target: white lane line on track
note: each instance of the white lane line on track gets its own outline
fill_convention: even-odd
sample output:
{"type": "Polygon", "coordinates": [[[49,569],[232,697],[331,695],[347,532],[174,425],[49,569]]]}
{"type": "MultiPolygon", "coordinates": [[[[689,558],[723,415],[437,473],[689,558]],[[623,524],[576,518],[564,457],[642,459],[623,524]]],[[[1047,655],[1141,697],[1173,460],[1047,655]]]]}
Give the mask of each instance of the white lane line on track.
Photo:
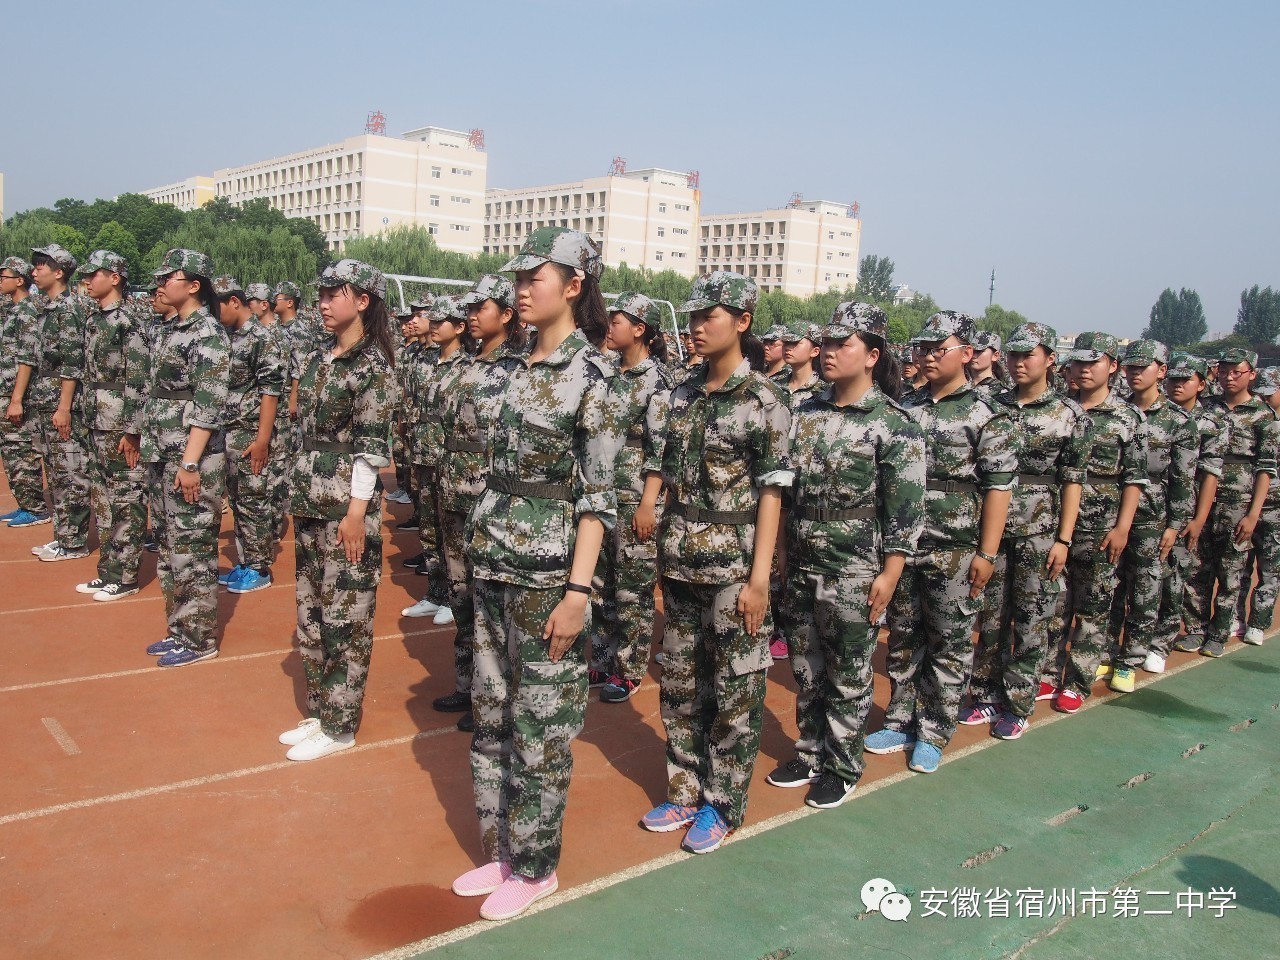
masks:
{"type": "Polygon", "coordinates": [[[46,717],[41,719],[43,724],[58,744],[68,756],[73,756],[81,753],[80,748],[62,726],[55,717],[46,717]]]}
{"type": "MultiPolygon", "coordinates": [[[[533,905],[521,917],[506,921],[478,921],[366,958],[366,960],[404,960],[464,940],[506,923],[516,922],[523,917],[570,903],[580,898],[696,856],[685,852],[675,852],[635,865],[556,894],[533,905]]],[[[782,813],[734,832],[724,841],[725,845],[743,841],[805,818],[827,812],[803,806],[796,809],[782,813]]],[[[920,775],[906,769],[858,788],[850,803],[880,790],[920,775]]],[[[943,755],[943,764],[954,762],[1000,744],[1000,739],[990,738],[943,755]]],[[[1209,658],[1197,657],[1158,675],[1153,675],[1138,681],[1137,690],[1168,677],[1205,664],[1209,658]]],[[[1034,721],[1027,733],[1072,717],[1050,709],[1049,716],[1034,721]]],[[[1078,713],[1122,695],[1109,693],[1090,697],[1078,713]]],[[[1237,646],[1226,650],[1227,656],[1242,648],[1237,646]]]]}

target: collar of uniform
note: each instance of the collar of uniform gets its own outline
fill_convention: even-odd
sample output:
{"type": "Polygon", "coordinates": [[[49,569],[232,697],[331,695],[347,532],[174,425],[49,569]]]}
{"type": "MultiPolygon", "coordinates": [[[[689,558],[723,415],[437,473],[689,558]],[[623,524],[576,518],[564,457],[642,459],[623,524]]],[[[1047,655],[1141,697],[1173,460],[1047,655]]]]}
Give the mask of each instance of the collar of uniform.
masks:
{"type": "MultiPolygon", "coordinates": [[[[810,389],[817,383],[822,382],[816,371],[811,370],[809,379],[799,387],[795,391],[810,389]]],[[[787,385],[789,390],[789,376],[788,380],[783,383],[787,385]]]]}
{"type": "Polygon", "coordinates": [[[456,350],[447,358],[438,359],[437,365],[451,365],[466,359],[468,355],[465,350],[460,347],[456,350]]]}
{"type": "Polygon", "coordinates": [[[588,346],[588,342],[579,329],[575,329],[549,355],[541,360],[531,363],[526,358],[526,362],[529,366],[542,365],[557,367],[562,367],[568,364],[578,352],[588,346]]]}
{"type": "MultiPolygon", "coordinates": [[[[728,393],[738,388],[747,379],[751,372],[750,360],[744,358],[724,384],[711,393],[728,393]]],[[[694,372],[686,382],[695,387],[703,394],[707,394],[706,384],[708,364],[702,363],[697,366],[694,372]]]]}
{"type": "Polygon", "coordinates": [[[814,395],[815,399],[832,409],[841,410],[849,410],[869,411],[885,397],[874,382],[869,389],[856,401],[842,407],[835,403],[834,394],[834,386],[830,384],[814,395]]]}
{"type": "Polygon", "coordinates": [[[212,320],[212,316],[205,306],[200,306],[189,314],[185,319],[176,314],[171,324],[172,329],[186,329],[196,324],[203,317],[212,320]]]}
{"type": "Polygon", "coordinates": [[[931,404],[936,404],[949,401],[953,399],[959,398],[974,391],[973,385],[966,379],[958,388],[951,392],[940,398],[935,398],[927,383],[923,387],[919,388],[931,404]]]}
{"type": "Polygon", "coordinates": [[[619,365],[619,371],[624,377],[631,378],[639,377],[652,368],[657,361],[651,354],[642,359],[641,361],[631,368],[623,371],[619,365]]]}
{"type": "MultiPolygon", "coordinates": [[[[1041,407],[1055,400],[1061,400],[1063,396],[1056,388],[1049,386],[1039,396],[1025,404],[1021,405],[1022,409],[1041,407]]],[[[1019,406],[1016,387],[1007,387],[994,396],[1012,406],[1019,406]]]]}
{"type": "Polygon", "coordinates": [[[324,349],[331,357],[334,364],[342,363],[349,364],[359,357],[374,340],[370,334],[366,333],[350,348],[341,354],[333,355],[332,348],[337,345],[336,335],[330,334],[324,345],[324,349]]]}

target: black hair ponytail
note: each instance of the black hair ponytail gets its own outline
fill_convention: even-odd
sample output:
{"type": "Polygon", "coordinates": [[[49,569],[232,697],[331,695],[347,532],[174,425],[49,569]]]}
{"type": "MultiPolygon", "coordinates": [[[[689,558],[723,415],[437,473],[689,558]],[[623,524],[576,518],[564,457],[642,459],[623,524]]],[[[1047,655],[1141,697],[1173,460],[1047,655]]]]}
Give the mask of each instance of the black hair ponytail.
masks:
{"type": "Polygon", "coordinates": [[[897,400],[902,392],[901,365],[894,351],[890,349],[886,341],[872,334],[858,331],[857,336],[868,349],[876,349],[880,352],[872,371],[872,379],[881,392],[891,399],[897,400]]]}
{"type": "MultiPolygon", "coordinates": [[[[573,301],[573,313],[576,326],[592,344],[598,348],[603,348],[607,333],[608,323],[608,312],[598,281],[593,275],[584,272],[581,281],[581,294],[573,301]]],[[[555,264],[567,285],[577,273],[575,268],[562,264],[555,264]]]]}

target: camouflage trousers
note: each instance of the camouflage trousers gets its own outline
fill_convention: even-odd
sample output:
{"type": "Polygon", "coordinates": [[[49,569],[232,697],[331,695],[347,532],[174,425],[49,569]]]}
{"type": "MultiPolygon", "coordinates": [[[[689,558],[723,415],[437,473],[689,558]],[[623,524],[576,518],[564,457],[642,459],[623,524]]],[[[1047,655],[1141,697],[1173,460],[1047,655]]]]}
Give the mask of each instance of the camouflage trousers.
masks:
{"type": "Polygon", "coordinates": [[[320,719],[322,728],[329,736],[356,732],[359,726],[372,647],[376,594],[382,571],[381,513],[375,496],[364,520],[365,549],[360,561],[352,565],[338,541],[339,521],[295,516],[295,542],[297,617],[297,636],[306,679],[308,715],[320,719]]]}
{"type": "Polygon", "coordinates": [[[1068,590],[1058,629],[1051,631],[1050,644],[1042,678],[1056,686],[1073,690],[1086,700],[1090,695],[1098,665],[1111,648],[1111,637],[1108,628],[1109,612],[1118,581],[1117,568],[1098,547],[1107,532],[1076,529],[1069,553],[1066,573],[1068,590]]]}
{"type": "Polygon", "coordinates": [[[1213,506],[1199,542],[1199,563],[1189,576],[1185,593],[1184,615],[1189,633],[1203,633],[1205,638],[1225,642],[1230,638],[1241,596],[1248,594],[1251,572],[1248,563],[1252,544],[1235,544],[1234,528],[1248,511],[1249,502],[1231,503],[1216,501],[1213,506]]]}
{"type": "Polygon", "coordinates": [[[475,581],[475,669],[472,687],[472,705],[475,727],[471,749],[471,763],[476,807],[485,857],[510,864],[514,872],[528,878],[542,878],[556,869],[561,855],[563,821],[573,762],[571,743],[583,728],[589,684],[582,636],[556,663],[548,659],[548,644],[541,639],[546,622],[563,595],[561,590],[525,588],[491,580],[475,581]]]}
{"type": "Polygon", "coordinates": [[[473,570],[466,552],[465,528],[466,514],[444,510],[441,514],[444,564],[449,586],[449,603],[454,616],[455,633],[454,648],[455,683],[458,692],[470,693],[474,668],[474,651],[475,623],[473,570]]]}
{"type": "Polygon", "coordinates": [[[89,528],[93,471],[97,468],[86,450],[90,439],[78,413],[73,411],[70,440],[62,440],[52,421],[53,409],[28,409],[31,420],[33,448],[42,459],[51,494],[55,535],[58,542],[68,549],[82,550],[86,546],[89,528]]]}
{"type": "Polygon", "coordinates": [[[408,491],[414,484],[414,467],[411,461],[407,445],[398,425],[392,431],[392,457],[398,489],[408,491]]]}
{"type": "Polygon", "coordinates": [[[449,582],[443,558],[443,535],[435,468],[415,465],[418,487],[417,508],[421,547],[425,556],[427,584],[426,598],[435,604],[445,605],[449,604],[449,582]]]}
{"type": "Polygon", "coordinates": [[[854,785],[862,777],[865,729],[873,698],[872,657],[880,630],[868,622],[867,594],[877,572],[855,577],[834,577],[792,569],[787,579],[778,625],[788,638],[790,661],[798,688],[796,714],[799,736],[795,744],[796,753],[811,769],[827,771],[854,785]]]}
{"type": "Polygon", "coordinates": [[[663,581],[665,624],[660,695],[661,714],[667,737],[668,802],[689,806],[713,805],[733,829],[744,821],[748,788],[759,749],[767,671],[771,661],[768,649],[773,620],[770,615],[758,635],[747,634],[735,607],[743,584],[693,584],[666,577],[663,581]]]}
{"type": "Polygon", "coordinates": [[[1150,652],[1166,658],[1181,633],[1184,596],[1187,573],[1192,562],[1192,554],[1186,549],[1184,540],[1179,539],[1170,554],[1168,564],[1170,573],[1161,580],[1159,608],[1155,629],[1150,646],[1150,652]]]}
{"type": "Polygon", "coordinates": [[[140,463],[131,469],[119,451],[121,432],[92,430],[91,441],[97,465],[94,475],[93,504],[101,532],[97,577],[108,583],[136,584],[146,529],[146,465],[140,463]]]}
{"type": "Polygon", "coordinates": [[[157,572],[165,599],[168,636],[190,649],[206,650],[217,645],[217,538],[220,525],[222,500],[225,492],[225,453],[211,453],[200,460],[200,492],[196,503],[188,504],[175,486],[179,468],[178,463],[160,462],[148,464],[146,477],[154,536],[158,545],[157,572]]]}
{"type": "Polygon", "coordinates": [[[298,452],[293,446],[293,433],[291,421],[285,416],[277,417],[269,449],[270,495],[274,520],[273,536],[277,542],[283,538],[286,529],[289,508],[291,471],[298,452]]]}
{"type": "MultiPolygon", "coordinates": [[[[233,444],[228,437],[226,485],[227,496],[233,519],[233,527],[238,563],[261,571],[269,569],[273,562],[277,527],[279,517],[275,500],[277,479],[270,458],[261,473],[255,474],[249,457],[242,456],[244,445],[239,442],[233,444]]],[[[237,442],[248,438],[237,437],[237,442]]]]}
{"type": "Polygon", "coordinates": [[[32,425],[29,418],[17,427],[5,419],[0,419],[0,455],[10,488],[20,509],[33,513],[44,513],[47,509],[44,497],[41,459],[34,446],[32,425]]]}
{"type": "Polygon", "coordinates": [[[640,683],[647,675],[651,650],[656,609],[654,589],[657,577],[657,543],[654,535],[646,543],[639,540],[632,525],[638,503],[619,501],[616,524],[606,532],[592,583],[598,600],[593,600],[592,668],[640,683]]]}
{"type": "Polygon", "coordinates": [[[1252,592],[1251,607],[1246,618],[1245,611],[1247,597],[1242,589],[1237,605],[1237,618],[1247,626],[1265,631],[1270,629],[1280,583],[1280,507],[1266,506],[1255,529],[1250,560],[1246,567],[1246,578],[1250,577],[1252,572],[1256,572],[1257,580],[1252,592]]]}
{"type": "Polygon", "coordinates": [[[1163,588],[1172,571],[1170,564],[1160,560],[1160,543],[1165,527],[1133,526],[1126,548],[1122,555],[1117,569],[1118,587],[1112,599],[1108,629],[1112,640],[1111,662],[1117,667],[1137,669],[1142,666],[1148,653],[1155,646],[1163,588]]]}
{"type": "Polygon", "coordinates": [[[1053,533],[1034,536],[1003,539],[997,557],[996,570],[986,588],[986,603],[974,656],[969,693],[973,702],[995,704],[1018,717],[1028,718],[1032,713],[1049,641],[1049,633],[1064,586],[1063,576],[1051,580],[1045,578],[1045,563],[1055,540],[1053,533]]]}
{"type": "Polygon", "coordinates": [[[891,684],[891,698],[886,711],[885,728],[915,735],[917,739],[944,749],[954,734],[960,703],[968,683],[974,648],[972,635],[985,599],[969,597],[968,569],[975,551],[971,546],[927,550],[908,560],[888,609],[889,640],[886,665],[891,684]]]}

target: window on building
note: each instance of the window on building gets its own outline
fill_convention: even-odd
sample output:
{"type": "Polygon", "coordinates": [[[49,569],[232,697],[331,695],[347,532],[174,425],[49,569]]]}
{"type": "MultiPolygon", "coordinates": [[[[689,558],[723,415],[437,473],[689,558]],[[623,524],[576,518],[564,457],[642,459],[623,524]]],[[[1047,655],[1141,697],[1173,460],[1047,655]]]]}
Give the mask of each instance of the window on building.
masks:
{"type": "Polygon", "coordinates": [[[439,232],[439,225],[435,223],[428,223],[428,230],[429,234],[433,235],[437,235],[439,232]]]}
{"type": "Polygon", "coordinates": [[[686,228],[681,228],[677,227],[673,229],[673,234],[680,235],[688,235],[690,231],[686,228]]]}
{"type": "Polygon", "coordinates": [[[431,194],[429,204],[436,207],[440,206],[440,199],[439,195],[432,195],[431,194]]]}
{"type": "Polygon", "coordinates": [[[667,213],[667,206],[665,202],[660,202],[658,205],[658,213],[667,213]]]}
{"type": "Polygon", "coordinates": [[[437,166],[433,166],[431,169],[431,177],[437,179],[441,178],[442,174],[441,168],[437,166]]]}
{"type": "Polygon", "coordinates": [[[829,250],[826,254],[826,260],[828,261],[832,260],[833,254],[829,250]]]}
{"type": "Polygon", "coordinates": [[[676,203],[674,208],[678,211],[682,211],[687,212],[691,210],[691,206],[687,204],[676,203]]]}
{"type": "Polygon", "coordinates": [[[665,237],[665,228],[660,225],[657,229],[657,237],[665,237]]]}
{"type": "Polygon", "coordinates": [[[656,251],[654,257],[655,261],[663,261],[665,255],[660,251],[656,251]]]}
{"type": "Polygon", "coordinates": [[[673,251],[672,254],[673,258],[682,259],[687,258],[687,253],[679,251],[673,251]]]}

